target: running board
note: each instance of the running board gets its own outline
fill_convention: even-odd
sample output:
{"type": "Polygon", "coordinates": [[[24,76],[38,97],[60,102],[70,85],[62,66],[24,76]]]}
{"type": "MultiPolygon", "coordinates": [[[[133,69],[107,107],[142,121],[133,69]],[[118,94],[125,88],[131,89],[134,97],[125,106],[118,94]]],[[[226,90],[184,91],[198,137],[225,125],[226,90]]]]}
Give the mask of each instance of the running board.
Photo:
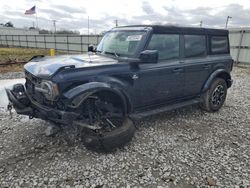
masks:
{"type": "Polygon", "coordinates": [[[141,112],[130,114],[129,117],[133,119],[138,120],[146,117],[149,116],[157,114],[168,111],[183,107],[188,106],[190,105],[199,103],[201,101],[198,99],[194,99],[190,100],[174,104],[169,105],[155,109],[141,112]]]}

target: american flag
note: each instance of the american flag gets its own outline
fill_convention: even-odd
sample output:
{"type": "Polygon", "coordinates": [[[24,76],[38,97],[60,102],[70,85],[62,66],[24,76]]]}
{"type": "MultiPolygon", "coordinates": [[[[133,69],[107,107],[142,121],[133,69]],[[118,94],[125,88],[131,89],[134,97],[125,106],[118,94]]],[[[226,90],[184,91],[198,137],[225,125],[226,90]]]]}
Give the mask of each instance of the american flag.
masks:
{"type": "Polygon", "coordinates": [[[31,15],[36,13],[36,6],[34,6],[30,9],[25,11],[25,15],[31,15]]]}

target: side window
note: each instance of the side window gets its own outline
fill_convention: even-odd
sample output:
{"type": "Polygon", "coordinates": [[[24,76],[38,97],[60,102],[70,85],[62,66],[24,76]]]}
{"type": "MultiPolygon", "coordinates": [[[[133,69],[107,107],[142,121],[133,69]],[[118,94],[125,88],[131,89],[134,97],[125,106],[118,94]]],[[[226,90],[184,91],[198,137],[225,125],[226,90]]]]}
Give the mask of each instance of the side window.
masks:
{"type": "Polygon", "coordinates": [[[203,35],[184,35],[185,47],[184,51],[185,57],[195,57],[204,56],[206,53],[206,37],[203,35]]]}
{"type": "Polygon", "coordinates": [[[171,34],[153,34],[151,39],[147,48],[149,50],[158,50],[159,56],[159,60],[167,60],[172,59],[179,58],[179,35],[171,34]]]}
{"type": "Polygon", "coordinates": [[[228,38],[225,36],[212,36],[211,39],[211,50],[212,54],[217,54],[226,53],[230,52],[228,50],[228,38]]]}

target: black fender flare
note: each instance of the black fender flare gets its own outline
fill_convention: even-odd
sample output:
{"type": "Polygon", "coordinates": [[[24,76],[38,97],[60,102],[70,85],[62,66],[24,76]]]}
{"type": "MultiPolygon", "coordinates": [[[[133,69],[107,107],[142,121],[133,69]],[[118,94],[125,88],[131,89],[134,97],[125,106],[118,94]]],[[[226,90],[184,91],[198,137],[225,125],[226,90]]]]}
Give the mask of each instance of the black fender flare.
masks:
{"type": "Polygon", "coordinates": [[[202,93],[203,93],[207,91],[210,87],[215,78],[221,78],[225,79],[225,80],[227,84],[228,88],[231,87],[232,83],[231,76],[229,72],[224,69],[218,69],[212,73],[206,81],[204,85],[203,84],[202,93]]]}
{"type": "Polygon", "coordinates": [[[86,83],[73,88],[63,94],[64,97],[66,97],[68,101],[67,100],[68,107],[75,108],[79,107],[79,105],[91,95],[97,92],[102,91],[108,91],[112,92],[118,96],[122,101],[125,114],[126,113],[129,111],[128,107],[131,103],[130,98],[126,95],[125,91],[122,91],[114,87],[107,83],[97,82],[88,82],[90,83],[86,83]]]}

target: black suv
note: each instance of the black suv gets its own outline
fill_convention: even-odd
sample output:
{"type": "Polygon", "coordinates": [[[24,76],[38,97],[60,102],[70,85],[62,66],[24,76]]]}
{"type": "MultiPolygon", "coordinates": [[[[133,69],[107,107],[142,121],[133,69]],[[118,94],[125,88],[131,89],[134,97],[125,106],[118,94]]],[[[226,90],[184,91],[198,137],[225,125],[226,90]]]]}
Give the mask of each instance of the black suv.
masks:
{"type": "Polygon", "coordinates": [[[35,56],[24,66],[26,78],[25,86],[18,84],[14,85],[12,90],[6,90],[11,105],[13,105],[17,113],[27,115],[31,118],[40,118],[51,122],[57,125],[76,125],[83,134],[83,141],[88,148],[100,150],[111,150],[124,144],[132,138],[135,128],[131,119],[137,119],[154,114],[197,103],[206,111],[215,112],[221,108],[226,98],[227,90],[232,85],[232,80],[230,74],[233,64],[229,49],[228,30],[169,26],[151,25],[138,25],[134,26],[117,27],[106,33],[96,49],[89,47],[89,54],[79,55],[71,55],[51,57],[35,56]]]}

